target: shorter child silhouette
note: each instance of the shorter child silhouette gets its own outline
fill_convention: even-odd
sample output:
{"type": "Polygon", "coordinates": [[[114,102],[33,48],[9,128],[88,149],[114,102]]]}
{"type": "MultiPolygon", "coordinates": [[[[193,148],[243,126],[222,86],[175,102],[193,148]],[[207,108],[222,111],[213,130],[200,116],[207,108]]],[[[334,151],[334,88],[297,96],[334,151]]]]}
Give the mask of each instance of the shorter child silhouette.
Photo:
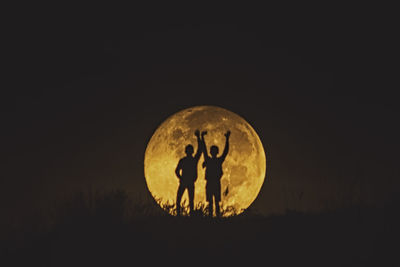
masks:
{"type": "Polygon", "coordinates": [[[194,150],[193,146],[189,144],[185,149],[186,156],[181,159],[180,160],[176,168],[175,173],[179,180],[179,186],[177,192],[177,197],[176,204],[177,214],[179,217],[181,210],[181,199],[183,194],[186,189],[188,190],[189,200],[190,213],[192,213],[194,209],[194,196],[195,190],[194,186],[197,179],[197,167],[200,156],[201,156],[202,148],[200,140],[200,133],[197,129],[195,133],[198,143],[197,153],[193,157],[194,150]]]}

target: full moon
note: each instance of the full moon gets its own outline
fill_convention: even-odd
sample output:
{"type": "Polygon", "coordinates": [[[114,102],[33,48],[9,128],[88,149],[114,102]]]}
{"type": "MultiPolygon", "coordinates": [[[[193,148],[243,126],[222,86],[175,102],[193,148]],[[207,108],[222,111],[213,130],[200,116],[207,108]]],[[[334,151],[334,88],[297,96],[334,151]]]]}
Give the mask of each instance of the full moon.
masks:
{"type": "MultiPolygon", "coordinates": [[[[167,208],[175,205],[179,181],[175,174],[175,169],[180,159],[185,156],[185,147],[189,144],[193,145],[196,154],[197,148],[197,141],[194,134],[197,129],[208,132],[205,139],[209,153],[211,145],[218,145],[220,157],[225,145],[225,139],[224,132],[231,131],[229,152],[223,164],[223,175],[221,179],[221,200],[220,204],[223,217],[241,213],[251,205],[259,193],[265,178],[266,168],[266,158],[263,146],[259,137],[251,125],[238,115],[228,110],[214,106],[197,106],[179,111],[168,118],[156,129],[149,142],[145,151],[144,172],[147,186],[150,192],[160,206],[173,215],[173,209],[167,208]]],[[[195,183],[195,196],[194,201],[195,207],[206,206],[205,177],[205,169],[201,168],[205,157],[201,155],[198,165],[198,177],[195,183]]],[[[188,205],[188,194],[185,190],[181,203],[188,205]]]]}

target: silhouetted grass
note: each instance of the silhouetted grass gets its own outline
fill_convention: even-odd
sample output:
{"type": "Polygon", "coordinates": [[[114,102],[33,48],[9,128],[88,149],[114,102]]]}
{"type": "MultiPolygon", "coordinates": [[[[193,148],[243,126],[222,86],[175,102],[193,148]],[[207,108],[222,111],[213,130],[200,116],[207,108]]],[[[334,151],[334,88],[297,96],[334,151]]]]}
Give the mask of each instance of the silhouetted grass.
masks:
{"type": "Polygon", "coordinates": [[[389,266],[398,262],[397,257],[399,230],[399,200],[393,200],[383,208],[355,207],[316,214],[308,214],[289,212],[284,216],[263,216],[247,211],[235,217],[214,219],[204,215],[205,206],[197,207],[198,212],[193,216],[173,217],[151,201],[131,200],[124,191],[116,191],[106,194],[97,194],[93,196],[78,194],[58,206],[47,218],[51,223],[43,222],[47,227],[13,244],[3,242],[2,253],[7,266],[100,266],[169,265],[224,266],[229,265],[312,266],[389,266]]]}
{"type": "MultiPolygon", "coordinates": [[[[209,216],[207,203],[200,202],[195,205],[194,210],[191,215],[193,217],[200,217],[209,216]]],[[[169,214],[173,215],[177,215],[175,203],[168,202],[164,201],[160,198],[155,200],[158,205],[159,206],[166,212],[169,214]]],[[[225,207],[222,206],[220,210],[220,216],[223,217],[233,217],[241,213],[244,210],[236,210],[233,206],[229,206],[225,207]]],[[[181,216],[189,216],[190,211],[189,207],[189,203],[185,200],[181,203],[181,216]]],[[[214,215],[212,216],[216,216],[215,213],[215,207],[214,209],[214,215]]]]}

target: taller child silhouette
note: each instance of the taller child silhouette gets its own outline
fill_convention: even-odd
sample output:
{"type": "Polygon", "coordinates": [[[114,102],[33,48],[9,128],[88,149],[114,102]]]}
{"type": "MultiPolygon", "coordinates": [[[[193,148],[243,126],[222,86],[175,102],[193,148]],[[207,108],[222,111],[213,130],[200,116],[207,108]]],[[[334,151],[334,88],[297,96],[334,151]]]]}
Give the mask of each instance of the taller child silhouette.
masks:
{"type": "Polygon", "coordinates": [[[224,150],[221,156],[217,157],[219,150],[217,146],[211,146],[210,150],[211,158],[208,154],[207,149],[205,142],[204,137],[208,132],[202,132],[202,139],[201,137],[202,148],[204,155],[204,161],[202,166],[206,168],[205,172],[206,186],[206,199],[208,203],[209,211],[209,215],[212,216],[213,214],[213,200],[215,200],[216,211],[216,215],[220,217],[220,212],[221,190],[221,185],[220,181],[223,174],[222,165],[228,153],[229,149],[229,143],[230,131],[227,131],[225,134],[226,141],[224,150]]]}
{"type": "Polygon", "coordinates": [[[192,213],[194,206],[194,184],[197,179],[197,167],[199,159],[201,155],[202,151],[201,147],[200,134],[199,130],[195,130],[195,134],[197,138],[198,146],[197,151],[194,157],[192,156],[194,149],[192,145],[187,145],[185,149],[186,155],[184,158],[180,159],[175,171],[176,176],[178,177],[180,182],[178,187],[176,204],[177,214],[179,217],[181,210],[181,199],[183,194],[186,189],[188,190],[189,200],[190,213],[192,213]]]}

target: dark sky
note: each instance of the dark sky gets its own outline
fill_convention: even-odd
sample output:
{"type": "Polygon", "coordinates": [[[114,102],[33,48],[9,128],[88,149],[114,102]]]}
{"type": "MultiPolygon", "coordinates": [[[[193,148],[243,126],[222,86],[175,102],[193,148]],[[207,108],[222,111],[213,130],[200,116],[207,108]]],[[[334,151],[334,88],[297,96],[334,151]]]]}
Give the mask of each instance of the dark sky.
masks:
{"type": "Polygon", "coordinates": [[[399,147],[398,106],[395,91],[398,87],[387,78],[396,72],[388,63],[398,55],[392,52],[395,45],[387,27],[379,25],[369,16],[354,16],[354,10],[338,13],[329,7],[315,7],[318,11],[301,12],[295,7],[286,10],[283,15],[275,14],[273,9],[230,10],[207,12],[192,7],[186,12],[168,12],[161,7],[157,9],[132,8],[121,14],[84,8],[71,13],[68,7],[55,7],[52,13],[23,12],[11,22],[7,31],[5,80],[11,83],[2,89],[1,95],[1,205],[16,214],[46,205],[75,191],[96,190],[125,189],[133,195],[148,195],[142,170],[145,147],[155,129],[165,118],[182,109],[195,105],[217,105],[237,113],[249,121],[258,133],[267,153],[267,179],[255,204],[263,212],[279,212],[285,209],[318,210],[356,201],[376,203],[399,191],[398,151],[399,147]]]}

